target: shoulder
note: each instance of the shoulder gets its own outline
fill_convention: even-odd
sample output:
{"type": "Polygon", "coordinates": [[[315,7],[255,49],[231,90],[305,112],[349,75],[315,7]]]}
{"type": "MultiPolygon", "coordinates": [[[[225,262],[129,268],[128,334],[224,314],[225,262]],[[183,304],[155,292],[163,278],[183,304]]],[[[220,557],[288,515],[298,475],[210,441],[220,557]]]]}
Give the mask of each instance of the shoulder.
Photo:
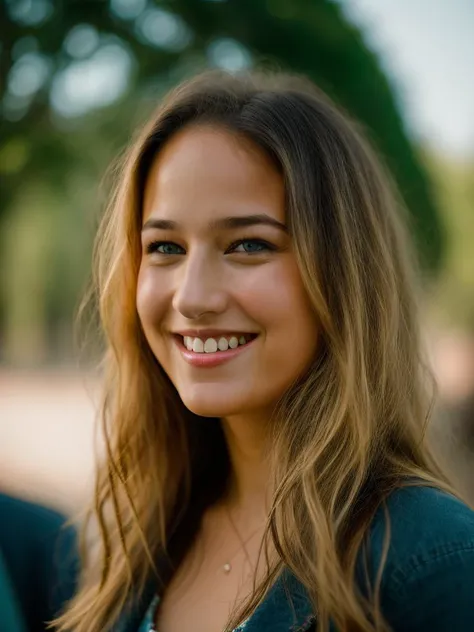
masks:
{"type": "Polygon", "coordinates": [[[13,589],[11,581],[10,575],[4,563],[1,549],[0,551],[0,610],[2,617],[2,623],[5,629],[11,632],[24,632],[26,629],[21,610],[18,603],[18,599],[13,589]]]}
{"type": "Polygon", "coordinates": [[[402,488],[395,491],[388,497],[385,504],[386,510],[380,508],[374,519],[371,531],[371,538],[375,541],[379,541],[383,538],[387,522],[385,517],[389,516],[392,546],[392,553],[402,556],[412,554],[414,550],[420,552],[455,541],[474,544],[474,511],[456,497],[433,487],[419,486],[402,488]]]}
{"type": "Polygon", "coordinates": [[[373,572],[381,559],[388,516],[390,533],[390,539],[382,577],[381,592],[382,606],[395,630],[429,630],[433,632],[446,629],[464,631],[474,629],[474,511],[454,496],[434,488],[419,486],[404,488],[393,492],[375,516],[370,533],[369,549],[372,553],[373,572]]]}
{"type": "Polygon", "coordinates": [[[11,579],[12,587],[19,598],[23,611],[27,612],[32,621],[50,618],[56,614],[64,602],[71,597],[75,589],[77,574],[79,569],[76,530],[67,524],[65,516],[44,506],[0,493],[0,549],[5,567],[11,579]]]}
{"type": "Polygon", "coordinates": [[[14,558],[15,562],[20,563],[22,559],[31,561],[34,555],[37,562],[46,558],[52,561],[55,556],[60,557],[68,550],[75,550],[76,536],[76,530],[71,526],[67,524],[66,517],[52,509],[39,504],[6,495],[0,493],[0,546],[7,558],[14,558]]]}
{"type": "Polygon", "coordinates": [[[0,529],[4,532],[20,530],[33,539],[42,535],[46,536],[57,534],[65,522],[65,518],[57,512],[44,506],[15,497],[0,493],[0,515],[2,519],[0,522],[0,529]],[[34,526],[34,530],[30,531],[32,526],[34,526]]]}

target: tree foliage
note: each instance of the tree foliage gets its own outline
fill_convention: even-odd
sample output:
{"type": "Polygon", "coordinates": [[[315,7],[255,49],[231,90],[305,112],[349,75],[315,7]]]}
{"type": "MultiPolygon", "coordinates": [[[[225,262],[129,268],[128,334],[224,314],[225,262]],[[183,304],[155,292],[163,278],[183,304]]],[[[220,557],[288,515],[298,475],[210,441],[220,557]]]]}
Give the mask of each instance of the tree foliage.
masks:
{"type": "MultiPolygon", "coordinates": [[[[35,183],[49,189],[66,216],[59,224],[80,226],[98,203],[97,186],[108,162],[128,140],[134,127],[155,105],[163,91],[182,78],[208,66],[219,65],[229,69],[257,63],[307,74],[366,127],[366,131],[393,173],[412,216],[416,242],[426,270],[436,270],[442,253],[442,231],[429,183],[406,132],[393,91],[374,54],[368,49],[359,30],[347,22],[339,5],[329,0],[144,0],[3,0],[0,4],[0,80],[4,118],[0,151],[0,175],[2,179],[2,202],[0,220],[7,228],[28,186],[35,183]],[[58,85],[70,85],[76,90],[90,90],[91,79],[84,66],[106,49],[128,60],[126,85],[107,106],[89,108],[72,116],[58,106],[58,85]],[[30,62],[30,86],[26,69],[30,62]],[[83,34],[82,52],[78,32],[83,34]],[[75,33],[76,47],[70,44],[75,33]]],[[[50,289],[50,317],[61,311],[61,275],[57,270],[51,274],[57,279],[50,289]]],[[[54,265],[67,261],[67,251],[58,248],[54,265]]],[[[110,85],[105,77],[101,96],[107,101],[110,85]]],[[[85,253],[78,255],[77,266],[87,268],[85,253]]]]}

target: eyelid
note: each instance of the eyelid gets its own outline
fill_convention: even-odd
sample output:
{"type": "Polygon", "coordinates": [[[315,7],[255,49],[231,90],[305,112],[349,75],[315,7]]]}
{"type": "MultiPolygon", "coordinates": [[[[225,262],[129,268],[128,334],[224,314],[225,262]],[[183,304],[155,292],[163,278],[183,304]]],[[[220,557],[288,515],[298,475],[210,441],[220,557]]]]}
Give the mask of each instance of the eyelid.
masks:
{"type": "Polygon", "coordinates": [[[273,251],[277,250],[277,247],[273,244],[265,239],[259,238],[242,238],[235,241],[226,249],[225,254],[231,254],[237,247],[243,243],[248,242],[256,242],[266,247],[266,250],[260,251],[253,253],[245,253],[248,254],[259,254],[264,252],[273,251]]]}
{"type": "Polygon", "coordinates": [[[183,253],[164,253],[157,251],[157,248],[162,245],[172,245],[184,251],[186,250],[182,246],[175,242],[171,240],[153,240],[146,244],[144,249],[147,254],[157,254],[167,256],[177,256],[183,253]]]}
{"type": "MultiPolygon", "coordinates": [[[[149,255],[157,254],[166,257],[184,255],[186,250],[183,246],[172,240],[158,239],[154,239],[144,245],[143,251],[149,255]],[[158,247],[164,245],[172,245],[184,252],[166,253],[158,251],[158,247]]],[[[238,254],[256,255],[275,251],[279,248],[275,245],[265,239],[254,237],[255,238],[248,237],[246,238],[241,238],[232,242],[225,250],[223,254],[231,254],[235,252],[235,249],[244,243],[253,242],[264,246],[263,250],[252,252],[246,252],[234,253],[238,254]]]]}

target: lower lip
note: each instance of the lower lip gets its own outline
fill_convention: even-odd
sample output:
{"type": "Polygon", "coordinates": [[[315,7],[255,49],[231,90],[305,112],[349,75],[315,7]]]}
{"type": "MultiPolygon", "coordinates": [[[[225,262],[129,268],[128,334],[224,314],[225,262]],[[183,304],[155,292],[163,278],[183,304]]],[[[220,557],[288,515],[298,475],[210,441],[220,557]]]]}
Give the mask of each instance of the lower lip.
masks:
{"type": "Polygon", "coordinates": [[[226,351],[219,351],[211,353],[198,353],[188,350],[184,345],[184,343],[181,337],[174,336],[174,340],[184,359],[192,366],[203,368],[212,368],[223,364],[231,360],[245,352],[253,343],[257,339],[255,338],[244,345],[240,345],[234,349],[230,349],[226,351]]]}

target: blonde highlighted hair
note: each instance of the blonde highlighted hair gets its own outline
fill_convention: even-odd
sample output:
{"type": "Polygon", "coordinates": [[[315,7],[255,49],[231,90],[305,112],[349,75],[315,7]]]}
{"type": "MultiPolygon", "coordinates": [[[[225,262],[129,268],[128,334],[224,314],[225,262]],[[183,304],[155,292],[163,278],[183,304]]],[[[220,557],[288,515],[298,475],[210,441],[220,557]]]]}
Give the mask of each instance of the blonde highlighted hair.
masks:
{"type": "Polygon", "coordinates": [[[202,513],[224,493],[231,469],[220,422],[206,423],[184,407],[175,389],[153,355],[142,332],[135,305],[136,284],[141,252],[140,239],[143,189],[151,163],[171,136],[186,126],[200,123],[224,128],[253,142],[271,158],[285,181],[287,220],[301,275],[320,324],[318,352],[310,369],[283,395],[273,421],[270,446],[274,495],[264,542],[275,546],[279,558],[229,623],[228,630],[252,613],[286,566],[306,588],[318,615],[318,631],[327,632],[331,620],[338,629],[365,632],[388,629],[380,611],[378,595],[382,566],[365,596],[355,583],[356,562],[374,515],[392,490],[415,482],[452,490],[425,442],[425,428],[431,409],[430,376],[421,353],[412,258],[404,224],[403,206],[392,183],[355,125],[307,80],[290,76],[257,74],[233,75],[215,72],[204,74],[177,87],[166,98],[124,158],[114,194],[100,229],[96,250],[96,287],[107,345],[102,420],[108,454],[99,469],[93,511],[100,528],[100,562],[85,560],[79,591],[57,623],[59,631],[90,632],[107,631],[133,596],[138,596],[151,577],[162,591],[192,542],[202,513]]]}

